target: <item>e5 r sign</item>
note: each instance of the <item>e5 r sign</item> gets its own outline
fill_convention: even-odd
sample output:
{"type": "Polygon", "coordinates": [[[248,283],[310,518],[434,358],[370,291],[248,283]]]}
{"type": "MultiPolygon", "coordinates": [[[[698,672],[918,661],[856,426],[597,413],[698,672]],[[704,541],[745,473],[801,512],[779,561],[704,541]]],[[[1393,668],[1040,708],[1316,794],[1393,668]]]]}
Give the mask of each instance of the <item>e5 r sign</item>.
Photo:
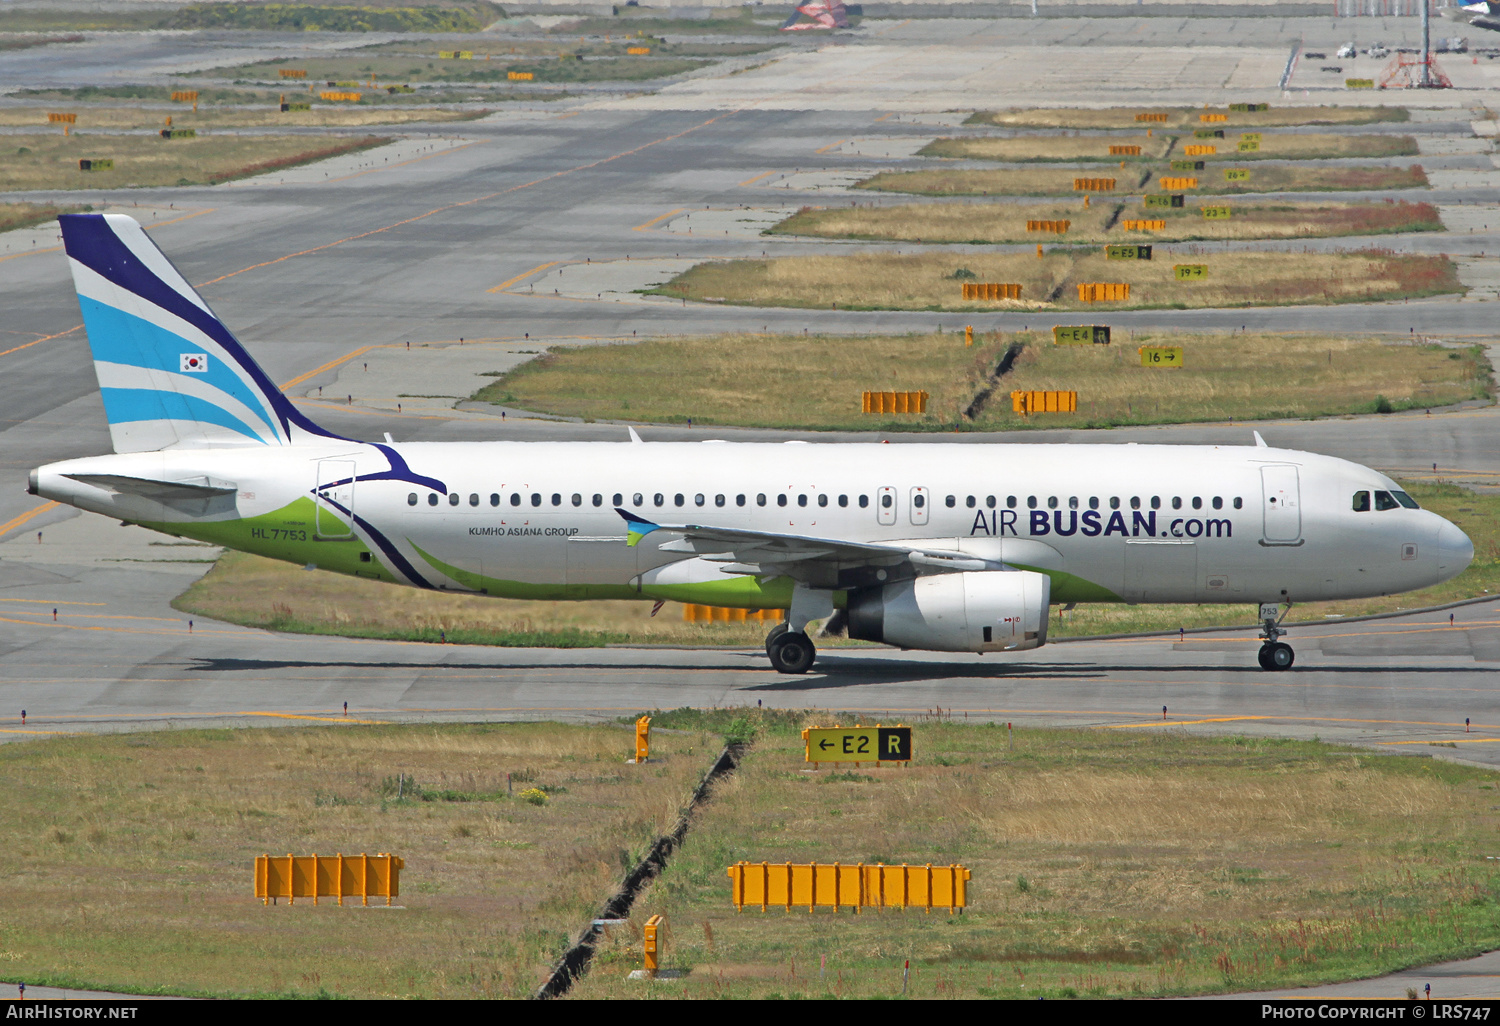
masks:
{"type": "Polygon", "coordinates": [[[909,762],[912,757],[911,728],[905,726],[887,727],[872,727],[828,728],[810,727],[803,731],[807,762],[909,762]]]}

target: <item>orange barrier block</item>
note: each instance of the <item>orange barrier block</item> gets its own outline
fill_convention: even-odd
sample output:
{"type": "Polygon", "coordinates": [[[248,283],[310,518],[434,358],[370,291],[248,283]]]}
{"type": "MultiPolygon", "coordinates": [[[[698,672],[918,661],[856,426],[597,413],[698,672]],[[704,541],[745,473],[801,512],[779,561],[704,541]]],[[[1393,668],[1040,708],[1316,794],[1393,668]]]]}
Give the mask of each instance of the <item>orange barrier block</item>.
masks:
{"type": "Polygon", "coordinates": [[[764,913],[774,904],[790,912],[795,905],[811,912],[819,907],[831,907],[836,911],[848,906],[858,913],[868,906],[879,909],[919,907],[930,913],[934,907],[949,909],[950,913],[967,907],[967,884],[973,874],[962,865],[936,866],[931,865],[831,864],[755,863],[742,861],[728,867],[733,903],[740,912],[747,905],[759,905],[764,913]]]}
{"type": "Polygon", "coordinates": [[[966,300],[988,300],[1017,299],[1021,297],[1022,285],[1015,283],[963,283],[962,288],[962,297],[966,300]]]}
{"type": "Polygon", "coordinates": [[[1079,283],[1079,302],[1129,301],[1130,296],[1130,283],[1079,283]]]}
{"type": "Polygon", "coordinates": [[[1117,179],[1112,178],[1074,178],[1074,191],[1093,192],[1114,191],[1117,179]]]}
{"type": "Polygon", "coordinates": [[[257,857],[255,864],[255,895],[268,904],[284,896],[291,904],[299,897],[311,897],[315,906],[319,897],[334,896],[342,906],[344,897],[360,896],[366,906],[370,896],[386,896],[388,906],[392,898],[399,895],[399,877],[405,861],[386,852],[373,856],[363,854],[356,856],[268,856],[257,857]]]}

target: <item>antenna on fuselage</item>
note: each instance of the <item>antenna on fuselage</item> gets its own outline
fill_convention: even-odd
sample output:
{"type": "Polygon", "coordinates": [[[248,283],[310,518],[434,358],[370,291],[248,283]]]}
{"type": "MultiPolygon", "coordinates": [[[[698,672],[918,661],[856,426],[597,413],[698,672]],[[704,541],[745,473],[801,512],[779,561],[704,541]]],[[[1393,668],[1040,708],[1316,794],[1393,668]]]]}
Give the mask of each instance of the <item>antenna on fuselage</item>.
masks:
{"type": "Polygon", "coordinates": [[[1258,431],[1252,431],[1255,440],[1256,446],[1264,448],[1269,447],[1258,431]]]}
{"type": "Polygon", "coordinates": [[[634,443],[643,443],[642,439],[638,434],[633,427],[627,426],[631,442],[634,443]]]}

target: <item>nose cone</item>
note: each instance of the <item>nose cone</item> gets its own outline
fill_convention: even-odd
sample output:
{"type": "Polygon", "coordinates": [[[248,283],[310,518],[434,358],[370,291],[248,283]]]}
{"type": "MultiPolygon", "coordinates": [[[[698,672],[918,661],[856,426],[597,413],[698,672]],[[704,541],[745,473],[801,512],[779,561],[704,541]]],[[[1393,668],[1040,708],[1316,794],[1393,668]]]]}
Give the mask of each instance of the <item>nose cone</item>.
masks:
{"type": "Polygon", "coordinates": [[[1465,533],[1452,523],[1445,521],[1438,531],[1437,542],[1437,557],[1438,569],[1444,580],[1454,577],[1465,569],[1473,559],[1474,551],[1472,542],[1465,533]]]}

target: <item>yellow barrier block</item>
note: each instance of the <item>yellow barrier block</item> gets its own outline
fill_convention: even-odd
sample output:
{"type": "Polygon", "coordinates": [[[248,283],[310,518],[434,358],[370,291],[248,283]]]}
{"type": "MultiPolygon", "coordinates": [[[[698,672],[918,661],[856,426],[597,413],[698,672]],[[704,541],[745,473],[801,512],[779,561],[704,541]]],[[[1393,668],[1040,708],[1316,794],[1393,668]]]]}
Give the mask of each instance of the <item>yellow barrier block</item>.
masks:
{"type": "Polygon", "coordinates": [[[48,113],[48,119],[49,123],[57,123],[72,124],[76,123],[77,117],[77,113],[48,113]]]}
{"type": "Polygon", "coordinates": [[[1165,220],[1157,219],[1125,219],[1120,222],[1125,231],[1160,231],[1165,229],[1166,225],[1165,220]]]}
{"type": "Polygon", "coordinates": [[[1111,144],[1109,147],[1109,155],[1114,156],[1139,156],[1142,151],[1141,145],[1119,144],[1111,144]]]}
{"type": "Polygon", "coordinates": [[[1142,123],[1149,122],[1164,123],[1169,120],[1169,115],[1165,113],[1143,113],[1135,115],[1135,120],[1142,123]]]}
{"type": "Polygon", "coordinates": [[[966,300],[990,300],[1017,299],[1021,297],[1022,285],[1017,283],[963,283],[962,288],[962,298],[966,300]]]}
{"type": "Polygon", "coordinates": [[[1188,156],[1193,156],[1212,155],[1216,154],[1216,146],[1203,144],[1192,144],[1184,146],[1184,153],[1188,156]]]}
{"type": "Polygon", "coordinates": [[[1227,122],[1227,114],[1216,113],[1199,114],[1200,122],[1207,123],[1227,122]]]}
{"type": "Polygon", "coordinates": [[[531,81],[534,77],[534,73],[530,72],[524,72],[510,71],[507,76],[509,81],[531,81]]]}
{"type": "Polygon", "coordinates": [[[333,91],[324,91],[319,94],[321,99],[330,102],[359,102],[363,93],[355,92],[333,91]]]}
{"type": "Polygon", "coordinates": [[[1110,191],[1115,190],[1116,178],[1074,178],[1074,190],[1083,192],[1110,191]]]}
{"type": "Polygon", "coordinates": [[[1138,348],[1143,367],[1161,367],[1174,368],[1183,366],[1183,347],[1143,347],[1138,348]]]}
{"type": "Polygon", "coordinates": [[[1198,179],[1195,177],[1172,177],[1168,176],[1160,179],[1160,184],[1163,189],[1168,191],[1180,189],[1194,189],[1198,188],[1198,179]]]}
{"type": "Polygon", "coordinates": [[[932,866],[869,864],[810,864],[738,862],[726,870],[731,880],[731,900],[739,912],[746,906],[759,905],[763,913],[775,904],[790,912],[794,906],[812,911],[817,907],[850,908],[859,913],[865,907],[884,908],[947,908],[951,913],[967,907],[967,882],[973,877],[970,870],[960,865],[932,866]]]}
{"type": "Polygon", "coordinates": [[[1077,412],[1077,391],[1012,391],[1011,395],[1013,412],[1023,415],[1047,412],[1077,412]]]}
{"type": "Polygon", "coordinates": [[[683,608],[683,618],[685,622],[729,622],[770,621],[779,622],[786,619],[785,611],[778,609],[763,609],[759,610],[686,603],[683,608]]]}
{"type": "Polygon", "coordinates": [[[299,897],[312,897],[315,906],[319,897],[334,896],[342,906],[344,897],[361,897],[366,906],[370,896],[384,896],[390,905],[392,898],[399,895],[399,877],[405,861],[386,852],[373,856],[363,854],[356,856],[273,856],[261,855],[255,862],[255,895],[268,904],[284,896],[291,904],[299,897]]]}
{"type": "Polygon", "coordinates": [[[1130,296],[1130,283],[1078,283],[1079,302],[1129,301],[1130,296]]]}
{"type": "Polygon", "coordinates": [[[628,55],[648,55],[652,50],[648,47],[628,47],[626,51],[628,55]]]}
{"type": "Polygon", "coordinates": [[[1071,220],[1027,220],[1027,232],[1042,232],[1058,234],[1064,234],[1070,229],[1071,220]]]}
{"type": "Polygon", "coordinates": [[[888,413],[921,414],[926,412],[928,394],[925,390],[916,392],[876,391],[869,391],[862,393],[862,413],[888,413]]]}
{"type": "Polygon", "coordinates": [[[308,72],[304,69],[280,69],[279,72],[280,77],[290,79],[305,79],[308,72]]]}

